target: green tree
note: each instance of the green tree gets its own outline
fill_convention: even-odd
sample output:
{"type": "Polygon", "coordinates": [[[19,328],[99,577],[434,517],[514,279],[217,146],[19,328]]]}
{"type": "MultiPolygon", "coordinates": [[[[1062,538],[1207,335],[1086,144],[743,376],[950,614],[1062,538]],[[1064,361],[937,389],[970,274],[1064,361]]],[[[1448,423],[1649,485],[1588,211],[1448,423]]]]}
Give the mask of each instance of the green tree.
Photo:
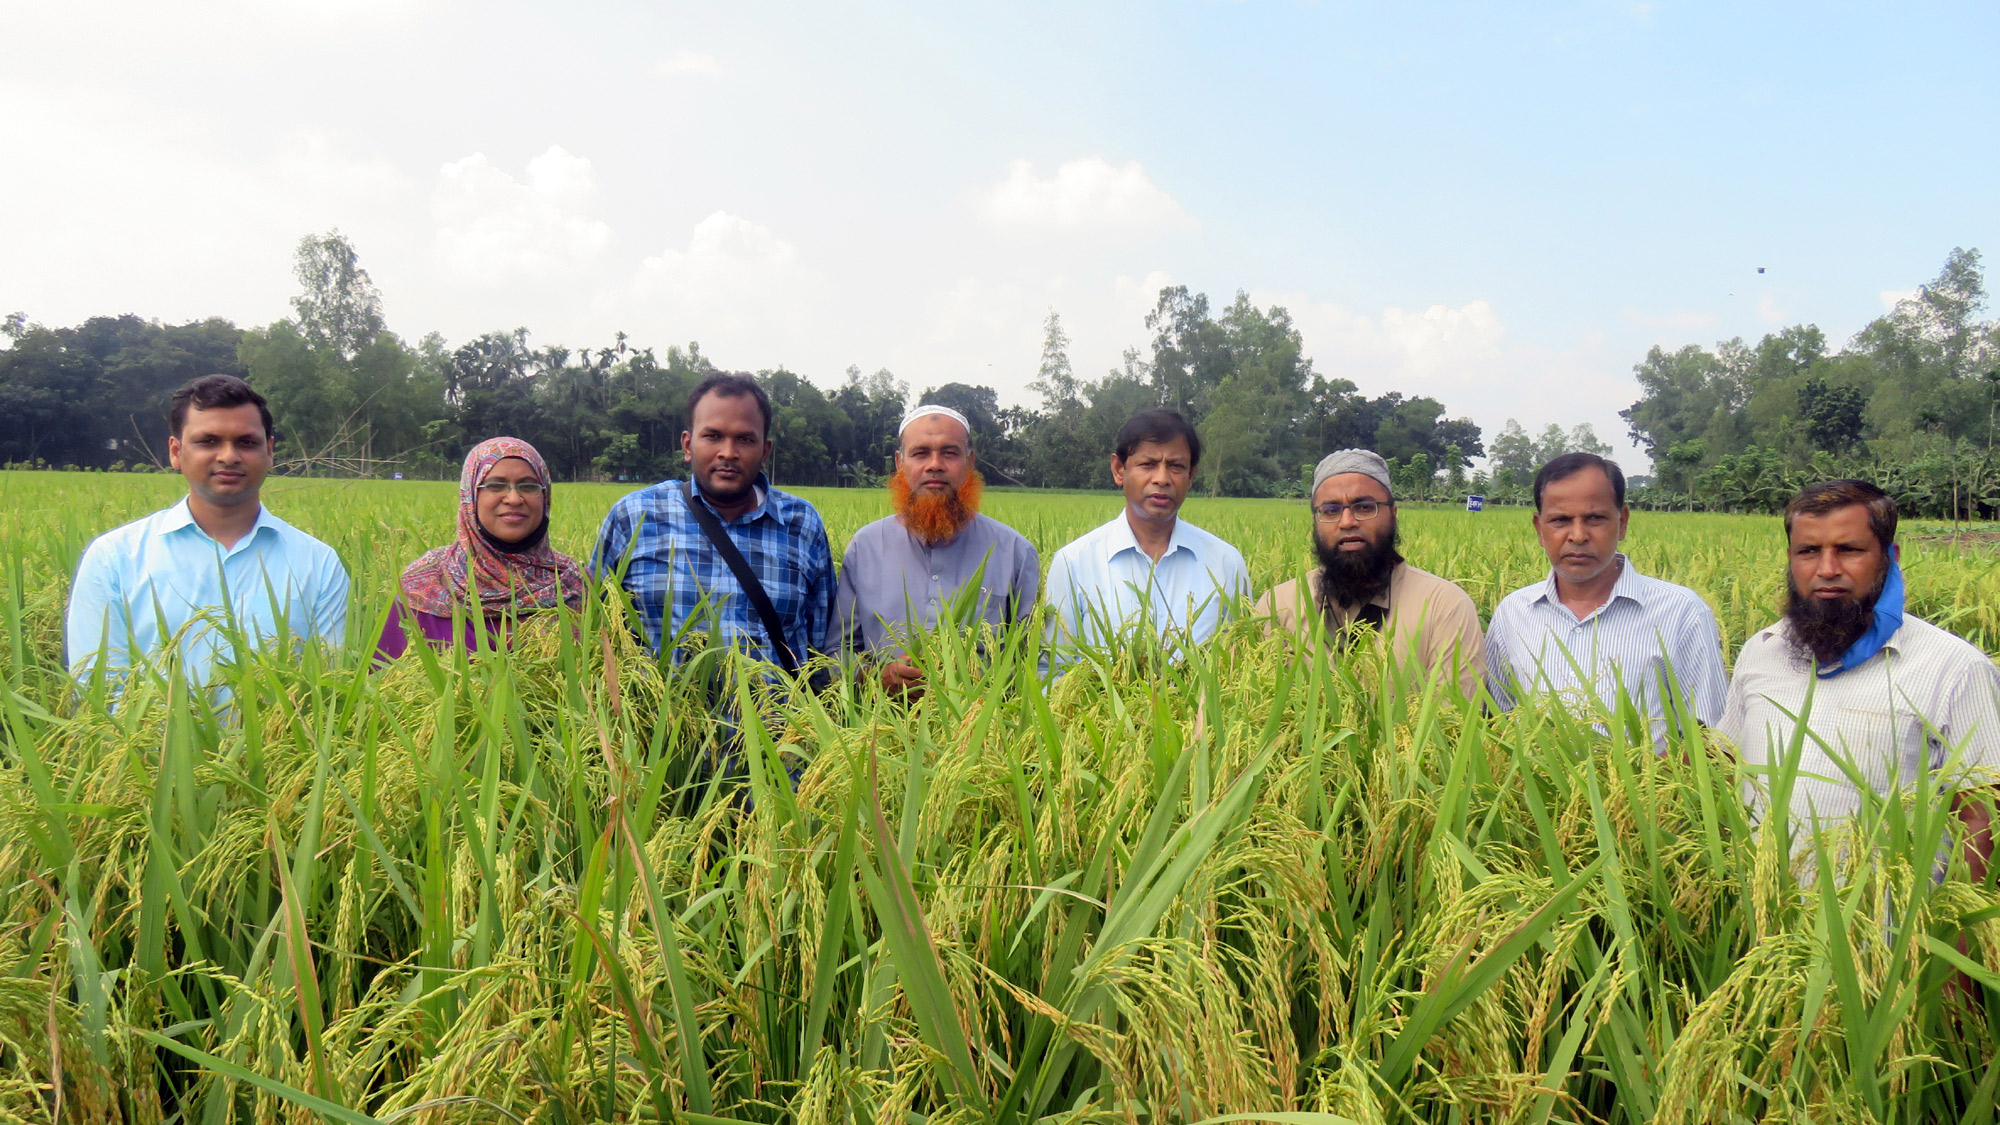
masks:
{"type": "Polygon", "coordinates": [[[292,300],[295,324],[310,348],[351,360],[384,330],[381,296],[366,271],[360,267],[357,253],[348,239],[336,230],[326,234],[302,236],[295,253],[294,273],[302,291],[292,300]]]}
{"type": "Polygon", "coordinates": [[[1044,323],[1044,340],[1041,358],[1035,379],[1029,383],[1029,389],[1042,396],[1045,410],[1055,414],[1072,406],[1081,406],[1081,386],[1074,374],[1067,351],[1070,341],[1062,326],[1057,311],[1050,309],[1044,323]]]}
{"type": "Polygon", "coordinates": [[[1085,385],[1074,374],[1067,352],[1069,339],[1055,310],[1050,311],[1044,323],[1044,341],[1036,376],[1028,387],[1042,397],[1041,410],[1018,427],[1021,450],[1018,460],[1023,478],[1037,486],[1067,488],[1088,487],[1097,479],[1090,462],[1106,452],[1092,448],[1086,425],[1090,411],[1085,385]]]}
{"type": "Polygon", "coordinates": [[[1852,386],[1830,385],[1821,378],[1808,378],[1798,392],[1798,412],[1805,425],[1805,435],[1815,449],[1842,452],[1856,445],[1862,439],[1867,401],[1863,393],[1852,386]]]}
{"type": "Polygon", "coordinates": [[[370,474],[409,465],[433,443],[425,427],[444,416],[444,375],[383,326],[380,298],[350,243],[337,232],[302,238],[295,253],[295,273],[302,290],[292,303],[296,317],[245,333],[237,351],[250,380],[266,393],[287,442],[284,463],[294,470],[370,474]]]}
{"type": "Polygon", "coordinates": [[[1411,498],[1420,501],[1428,500],[1432,496],[1435,485],[1435,469],[1428,453],[1420,451],[1410,457],[1405,472],[1406,486],[1411,498]]]}
{"type": "Polygon", "coordinates": [[[1538,467],[1538,450],[1535,442],[1516,419],[1509,418],[1491,446],[1489,459],[1496,492],[1505,492],[1514,488],[1525,488],[1538,467]]]}
{"type": "Polygon", "coordinates": [[[1451,497],[1456,497],[1465,491],[1467,482],[1466,473],[1466,462],[1460,449],[1455,443],[1447,446],[1444,462],[1445,490],[1451,497]]]}
{"type": "Polygon", "coordinates": [[[1675,443],[1704,436],[1725,398],[1715,379],[1721,367],[1714,356],[1693,344],[1670,353],[1655,345],[1633,371],[1642,391],[1642,398],[1619,414],[1627,422],[1632,439],[1657,461],[1664,450],[1675,443]]]}
{"type": "Polygon", "coordinates": [[[1154,334],[1149,372],[1157,404],[1177,411],[1198,427],[1210,408],[1213,392],[1232,369],[1223,327],[1210,316],[1207,295],[1191,293],[1186,286],[1173,286],[1161,290],[1154,310],[1146,316],[1145,324],[1154,334]]]}
{"type": "Polygon", "coordinates": [[[12,346],[0,351],[0,460],[101,467],[117,462],[165,463],[168,400],[173,390],[188,379],[211,373],[248,374],[236,355],[243,333],[231,323],[216,318],[170,326],[132,316],[94,317],[75,327],[49,329],[17,313],[7,318],[5,332],[12,346]]]}

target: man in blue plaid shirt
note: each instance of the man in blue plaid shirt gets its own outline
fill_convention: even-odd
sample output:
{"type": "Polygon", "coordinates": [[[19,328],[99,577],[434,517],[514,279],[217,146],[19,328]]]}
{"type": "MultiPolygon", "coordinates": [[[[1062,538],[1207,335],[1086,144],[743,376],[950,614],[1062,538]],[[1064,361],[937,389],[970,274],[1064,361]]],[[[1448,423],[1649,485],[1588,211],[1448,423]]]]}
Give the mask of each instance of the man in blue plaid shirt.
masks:
{"type": "MultiPolygon", "coordinates": [[[[767,393],[745,374],[713,374],[702,380],[688,397],[689,430],[682,434],[683,453],[691,466],[692,502],[711,509],[771,599],[794,663],[802,665],[821,648],[834,614],[836,583],[828,537],[819,513],[806,501],[771,487],[760,469],[770,452],[771,405],[767,393]]],[[[679,634],[705,598],[723,643],[759,658],[784,665],[756,609],[691,512],[683,481],[668,480],[622,497],[604,519],[591,565],[595,574],[614,575],[629,553],[623,583],[641,614],[648,644],[657,652],[663,640],[679,634]]],[[[705,633],[708,621],[699,621],[694,628],[705,633]]]]}

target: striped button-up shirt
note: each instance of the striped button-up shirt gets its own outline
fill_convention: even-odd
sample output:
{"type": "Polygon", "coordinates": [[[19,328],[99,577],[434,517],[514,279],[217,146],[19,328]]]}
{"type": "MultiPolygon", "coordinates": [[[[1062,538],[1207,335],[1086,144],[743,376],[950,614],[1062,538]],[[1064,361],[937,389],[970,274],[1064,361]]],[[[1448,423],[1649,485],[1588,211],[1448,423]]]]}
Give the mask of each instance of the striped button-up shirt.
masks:
{"type": "Polygon", "coordinates": [[[1697,720],[1712,727],[1721,719],[1727,691],[1718,626],[1712,611],[1693,590],[1638,573],[1626,556],[1618,555],[1619,574],[1608,601],[1580,619],[1561,603],[1554,573],[1544,581],[1509,594],[1495,610],[1486,634],[1489,687],[1497,702],[1510,709],[1523,694],[1556,694],[1585,712],[1607,718],[1613,708],[1621,685],[1636,707],[1649,717],[1656,740],[1665,736],[1669,706],[1677,710],[1682,697],[1697,720]]]}
{"type": "Polygon", "coordinates": [[[110,670],[138,664],[177,639],[189,681],[205,684],[215,661],[237,657],[230,629],[239,629],[244,640],[255,645],[285,632],[295,639],[318,637],[332,647],[344,641],[349,580],[334,549],[261,508],[251,532],[226,549],[199,527],[185,501],[103,534],[86,548],[72,586],[66,624],[67,655],[72,668],[83,675],[100,664],[110,670]]]}
{"type": "MultiPolygon", "coordinates": [[[[1734,743],[1745,765],[1767,769],[1787,758],[1801,718],[1806,728],[1798,750],[1798,771],[1790,802],[1793,818],[1802,825],[1851,817],[1860,807],[1860,794],[1841,762],[1845,762],[1879,796],[1914,786],[1921,775],[1952,768],[1935,779],[1941,790],[2000,783],[2000,671],[1983,652],[1947,631],[1908,614],[1882,651],[1857,667],[1820,679],[1790,645],[1789,628],[1782,620],[1749,638],[1739,655],[1719,731],[1734,743]]],[[[1758,810],[1765,806],[1768,777],[1746,779],[1746,800],[1758,810]]]]}
{"type": "MultiPolygon", "coordinates": [[[[621,497],[606,515],[592,559],[593,572],[609,576],[626,564],[623,582],[641,616],[648,644],[657,652],[663,639],[678,637],[705,603],[713,619],[695,621],[696,630],[714,624],[723,643],[774,663],[779,660],[756,610],[687,507],[680,480],[670,480],[621,497]]],[[[756,482],[761,501],[749,511],[723,523],[723,530],[741,552],[773,603],[789,648],[801,663],[818,650],[834,619],[835,578],[828,537],[819,514],[807,501],[772,488],[761,474],[756,482]]],[[[696,503],[708,504],[695,486],[696,503]]]]}

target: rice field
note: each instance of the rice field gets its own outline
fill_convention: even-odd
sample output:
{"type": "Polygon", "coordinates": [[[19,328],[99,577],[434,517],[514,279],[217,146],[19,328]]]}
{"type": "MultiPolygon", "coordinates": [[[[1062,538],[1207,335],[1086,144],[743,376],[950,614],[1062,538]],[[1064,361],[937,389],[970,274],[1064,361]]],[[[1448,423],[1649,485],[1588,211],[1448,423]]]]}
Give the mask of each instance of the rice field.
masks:
{"type": "MultiPolygon", "coordinates": [[[[0,896],[0,1118],[8,1121],[1028,1123],[1099,1122],[1991,1121],[2000,1074],[2000,893],[1929,869],[1947,818],[1925,794],[1870,806],[1847,840],[1793,841],[1787,824],[1749,822],[1731,758],[1694,740],[1656,756],[1631,717],[1530,709],[1495,718],[1416,688],[1378,659],[1301,651],[1245,622],[1177,664],[1145,644],[1083,663],[1045,694],[1035,683],[1039,636],[926,638],[932,694],[913,709],[853,686],[786,700],[730,656],[665,668],[633,644],[615,597],[593,601],[577,628],[534,623],[507,656],[415,655],[372,675],[363,659],[403,563],[451,534],[452,485],[278,480],[265,491],[273,511],[338,548],[356,581],[348,653],[258,658],[230,671],[226,712],[163,681],[135,686],[117,709],[62,676],[60,626],[69,572],[91,536],[174,500],[179,478],[3,473],[0,521],[0,896]],[[724,711],[740,716],[741,769],[716,769],[724,711]],[[1802,882],[1791,861],[1801,846],[1820,858],[1802,882]]],[[[1783,554],[1774,518],[1637,514],[1628,548],[1640,569],[1699,589],[1734,647],[1776,614],[1783,554]]],[[[1405,555],[1466,587],[1483,609],[1545,571],[1522,511],[1402,513],[1405,555]]],[[[1912,610],[2000,651],[2000,583],[1991,546],[1910,535],[1904,547],[1912,610]]],[[[1193,500],[1184,514],[1242,548],[1259,590],[1306,567],[1308,520],[1297,502],[1193,500]]],[[[1051,552],[1117,511],[1115,496],[996,493],[985,508],[1051,552]]],[[[565,484],[555,492],[554,540],[581,556],[619,487],[565,484]]],[[[808,490],[839,547],[888,506],[879,494],[808,490]]]]}

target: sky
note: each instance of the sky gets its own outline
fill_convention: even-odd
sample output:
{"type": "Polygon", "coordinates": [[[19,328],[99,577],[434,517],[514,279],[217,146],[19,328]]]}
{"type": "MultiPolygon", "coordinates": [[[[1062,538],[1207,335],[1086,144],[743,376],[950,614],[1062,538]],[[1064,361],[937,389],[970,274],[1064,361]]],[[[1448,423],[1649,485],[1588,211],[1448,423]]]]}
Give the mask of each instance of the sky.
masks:
{"type": "Polygon", "coordinates": [[[1290,311],[1318,373],[1351,379],[1367,394],[1429,395],[1484,427],[1590,424],[1643,472],[1617,413],[1639,397],[1631,369],[1654,344],[1671,349],[1815,322],[1838,344],[1937,272],[1954,246],[2000,252],[2000,4],[1474,3],[846,4],[472,3],[461,0],[205,0],[201,3],[0,0],[12,47],[0,72],[0,308],[55,327],[106,313],[264,325],[290,313],[292,252],[303,234],[340,230],[382,292],[388,325],[409,340],[527,327],[535,344],[698,344],[724,369],[789,368],[830,389],[849,365],[889,369],[915,392],[954,380],[996,386],[1004,403],[1030,405],[1046,315],[1061,315],[1076,372],[1095,378],[1151,339],[1143,320],[1165,284],[1290,311]]]}

